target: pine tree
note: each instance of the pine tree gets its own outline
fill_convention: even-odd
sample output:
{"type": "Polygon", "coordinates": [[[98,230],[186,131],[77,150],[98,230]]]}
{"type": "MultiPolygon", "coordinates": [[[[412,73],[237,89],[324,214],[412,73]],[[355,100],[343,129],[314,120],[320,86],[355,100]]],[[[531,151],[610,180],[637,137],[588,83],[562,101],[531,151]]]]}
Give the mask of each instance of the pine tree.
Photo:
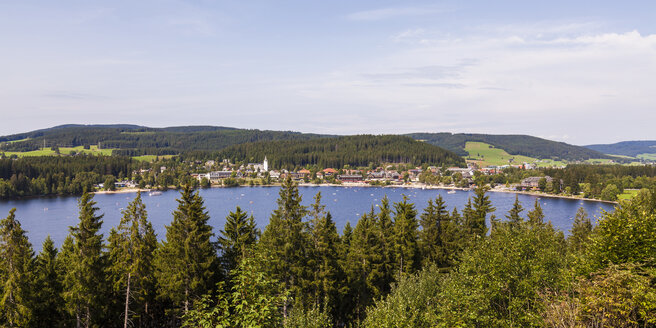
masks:
{"type": "Polygon", "coordinates": [[[112,277],[114,290],[123,296],[123,324],[126,328],[133,318],[143,322],[148,320],[149,305],[153,302],[155,294],[155,286],[153,266],[153,258],[157,243],[156,236],[152,224],[148,221],[146,209],[139,192],[135,198],[122,213],[122,217],[118,227],[112,230],[108,239],[109,245],[110,270],[112,277]]]}
{"type": "Polygon", "coordinates": [[[0,310],[8,327],[25,327],[30,325],[32,320],[33,312],[32,294],[33,288],[32,264],[34,253],[25,232],[22,228],[20,222],[16,219],[15,214],[16,209],[12,208],[5,219],[0,221],[0,257],[4,266],[5,271],[0,302],[0,310]]]}
{"type": "Polygon", "coordinates": [[[371,213],[364,213],[359,220],[353,232],[345,269],[349,286],[349,302],[353,306],[348,310],[357,318],[361,318],[364,314],[365,308],[371,304],[373,299],[380,296],[382,293],[378,288],[379,272],[375,271],[375,265],[381,263],[382,258],[381,249],[380,236],[376,233],[375,224],[375,219],[371,213]]]}
{"type": "MultiPolygon", "coordinates": [[[[290,297],[302,305],[303,288],[308,275],[306,264],[308,247],[308,239],[307,224],[302,221],[308,211],[301,204],[302,198],[295,183],[288,177],[282,184],[277,202],[278,208],[274,211],[266,228],[262,235],[260,244],[261,250],[268,254],[273,260],[270,267],[274,279],[284,284],[285,290],[290,292],[290,297]]],[[[283,306],[283,316],[287,317],[289,306],[287,300],[283,306]]]]}
{"type": "Polygon", "coordinates": [[[230,213],[226,218],[226,222],[223,229],[220,233],[218,240],[219,247],[222,253],[221,260],[225,276],[229,275],[231,271],[235,269],[242,259],[248,255],[249,251],[256,243],[259,236],[259,231],[256,227],[253,216],[248,217],[247,213],[243,211],[238,205],[235,211],[230,213]]]}
{"type": "Polygon", "coordinates": [[[352,240],[353,232],[350,222],[347,221],[343,229],[342,234],[339,240],[338,251],[338,262],[340,269],[340,275],[338,279],[340,282],[338,293],[339,293],[338,299],[339,301],[335,311],[339,314],[335,318],[337,322],[346,323],[350,313],[354,306],[352,302],[350,281],[348,277],[349,268],[348,257],[352,240]]]}
{"type": "Polygon", "coordinates": [[[58,260],[58,252],[54,245],[53,241],[48,234],[43,244],[41,251],[37,257],[35,263],[35,281],[36,287],[34,319],[35,325],[39,327],[53,327],[63,326],[63,314],[64,310],[62,306],[64,301],[61,295],[63,291],[58,260]]]}
{"type": "Polygon", "coordinates": [[[418,224],[416,216],[417,212],[414,207],[414,204],[408,202],[408,197],[404,195],[402,201],[394,204],[395,215],[394,222],[395,233],[396,267],[399,274],[406,273],[413,273],[419,269],[421,260],[418,242],[418,224]]]}
{"type": "Polygon", "coordinates": [[[436,198],[434,204],[432,199],[428,201],[428,205],[425,209],[421,216],[420,222],[422,229],[419,234],[422,253],[422,258],[425,264],[430,263],[434,263],[441,267],[446,265],[445,240],[445,236],[449,219],[449,215],[444,201],[441,195],[436,198]]]}
{"type": "Polygon", "coordinates": [[[390,285],[394,280],[394,266],[396,258],[395,255],[395,240],[394,223],[391,216],[391,211],[388,197],[385,195],[381,201],[380,210],[376,221],[378,230],[380,235],[382,258],[378,270],[381,276],[377,287],[382,294],[387,294],[390,290],[390,285]]]}
{"type": "Polygon", "coordinates": [[[577,212],[575,218],[574,222],[570,231],[570,235],[568,239],[569,249],[574,252],[580,252],[584,250],[592,232],[593,226],[591,221],[587,213],[583,207],[580,207],[577,212]]]}
{"type": "Polygon", "coordinates": [[[310,237],[312,249],[311,259],[308,261],[311,267],[310,269],[313,274],[312,285],[314,292],[314,307],[323,310],[334,310],[336,306],[337,292],[339,288],[338,283],[338,279],[340,275],[339,269],[338,258],[339,236],[337,232],[335,224],[330,213],[325,211],[325,205],[321,205],[321,194],[320,192],[315,195],[315,201],[310,212],[311,220],[309,224],[310,228],[310,237]]]}
{"type": "Polygon", "coordinates": [[[180,308],[186,315],[195,300],[199,298],[214,285],[218,271],[218,259],[215,245],[210,241],[213,236],[212,227],[208,224],[209,216],[205,209],[203,200],[198,192],[194,193],[190,186],[186,186],[181,192],[177,208],[173,214],[173,220],[170,225],[166,227],[166,239],[160,243],[155,253],[155,274],[158,285],[160,297],[170,300],[178,309],[173,312],[179,315],[180,308]]]}
{"type": "Polygon", "coordinates": [[[103,235],[99,233],[102,223],[102,215],[95,214],[99,209],[93,199],[93,195],[85,192],[79,200],[79,224],[69,228],[72,246],[71,253],[67,255],[68,263],[64,262],[66,266],[66,273],[64,289],[64,298],[67,304],[67,309],[75,318],[76,326],[90,327],[99,324],[102,320],[102,316],[105,312],[102,306],[106,304],[105,291],[106,284],[105,273],[106,266],[103,250],[103,235]]]}
{"type": "Polygon", "coordinates": [[[534,209],[530,211],[527,215],[529,224],[536,226],[543,225],[544,223],[544,214],[538,199],[536,199],[534,205],[534,209]]]}
{"type": "Polygon", "coordinates": [[[495,208],[491,204],[490,197],[486,195],[487,189],[486,187],[478,187],[475,191],[475,195],[473,201],[473,211],[469,217],[468,223],[469,229],[473,236],[483,237],[487,234],[487,230],[486,219],[488,214],[494,212],[495,208]]]}
{"type": "Polygon", "coordinates": [[[518,199],[518,197],[516,194],[516,198],[514,204],[513,202],[513,206],[506,217],[511,227],[515,228],[519,227],[520,224],[523,220],[520,214],[524,209],[518,199]]]}

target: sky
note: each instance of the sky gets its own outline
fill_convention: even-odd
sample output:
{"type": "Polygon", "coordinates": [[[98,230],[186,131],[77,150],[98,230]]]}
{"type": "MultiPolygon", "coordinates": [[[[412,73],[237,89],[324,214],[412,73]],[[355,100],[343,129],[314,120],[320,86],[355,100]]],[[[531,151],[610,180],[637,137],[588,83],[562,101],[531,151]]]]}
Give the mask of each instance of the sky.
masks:
{"type": "Polygon", "coordinates": [[[459,132],[505,134],[527,134],[580,145],[656,138],[656,1],[502,1],[317,1],[251,0],[247,1],[171,0],[56,1],[0,0],[0,136],[70,123],[89,124],[129,123],[155,127],[187,125],[209,125],[336,134],[393,134],[415,132],[459,132]]]}

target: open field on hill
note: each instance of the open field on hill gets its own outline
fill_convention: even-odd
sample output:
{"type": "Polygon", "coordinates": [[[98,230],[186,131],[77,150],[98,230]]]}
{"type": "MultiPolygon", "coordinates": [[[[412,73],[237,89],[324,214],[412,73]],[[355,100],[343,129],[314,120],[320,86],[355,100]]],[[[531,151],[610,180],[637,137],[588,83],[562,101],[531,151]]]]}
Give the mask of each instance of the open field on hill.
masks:
{"type": "Polygon", "coordinates": [[[174,156],[175,155],[158,155],[160,156],[154,155],[144,155],[140,156],[133,156],[132,158],[136,160],[141,161],[154,162],[157,158],[162,159],[168,159],[174,156]]]}
{"type": "Polygon", "coordinates": [[[565,163],[560,161],[546,160],[541,160],[531,157],[519,155],[510,155],[504,150],[482,142],[467,142],[465,148],[469,155],[466,157],[469,161],[471,159],[478,163],[482,167],[492,165],[496,166],[509,165],[520,165],[524,163],[536,163],[539,167],[558,166],[565,165],[565,163]]]}
{"type": "MultiPolygon", "coordinates": [[[[82,146],[74,147],[60,147],[59,150],[60,154],[68,155],[73,151],[77,153],[81,153],[94,155],[98,155],[111,156],[113,149],[98,149],[98,147],[94,145],[95,146],[90,146],[90,149],[86,149],[82,146]]],[[[40,148],[42,149],[32,151],[24,152],[4,152],[5,156],[10,156],[15,155],[19,157],[34,156],[51,156],[56,155],[56,152],[50,148],[40,148]]]]}

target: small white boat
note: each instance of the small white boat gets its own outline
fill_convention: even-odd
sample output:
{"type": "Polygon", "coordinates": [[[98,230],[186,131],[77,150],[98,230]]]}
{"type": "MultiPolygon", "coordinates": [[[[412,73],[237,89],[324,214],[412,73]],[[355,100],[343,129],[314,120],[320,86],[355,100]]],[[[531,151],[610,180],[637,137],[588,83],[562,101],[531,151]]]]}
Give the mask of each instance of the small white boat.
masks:
{"type": "Polygon", "coordinates": [[[446,193],[448,194],[455,194],[456,192],[456,190],[451,190],[446,193]]]}
{"type": "Polygon", "coordinates": [[[160,191],[152,191],[147,194],[150,196],[158,196],[162,195],[162,192],[160,191]]]}

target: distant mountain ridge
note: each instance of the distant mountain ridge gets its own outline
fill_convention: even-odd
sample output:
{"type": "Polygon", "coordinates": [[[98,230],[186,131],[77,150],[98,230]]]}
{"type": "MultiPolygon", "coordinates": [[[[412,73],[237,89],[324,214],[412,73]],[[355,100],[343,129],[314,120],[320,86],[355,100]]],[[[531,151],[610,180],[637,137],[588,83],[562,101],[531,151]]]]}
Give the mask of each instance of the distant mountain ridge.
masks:
{"type": "Polygon", "coordinates": [[[460,133],[456,134],[448,133],[412,133],[406,135],[419,140],[448,149],[462,156],[466,156],[465,146],[467,142],[481,142],[489,144],[502,149],[512,155],[520,155],[542,159],[550,159],[555,158],[572,161],[581,160],[585,160],[593,158],[610,158],[609,156],[595,150],[560,142],[553,141],[527,135],[501,135],[479,134],[460,133]]]}
{"type": "Polygon", "coordinates": [[[612,144],[598,144],[588,145],[584,147],[594,150],[602,153],[635,157],[641,154],[652,154],[656,153],[656,140],[645,140],[641,141],[625,141],[612,144]]]}
{"type": "MultiPolygon", "coordinates": [[[[144,155],[160,155],[177,154],[189,151],[216,151],[241,144],[268,141],[295,140],[308,140],[338,136],[333,135],[305,133],[290,131],[280,131],[247,129],[219,126],[180,126],[157,128],[128,124],[86,125],[68,124],[29,132],[0,137],[0,151],[27,151],[36,150],[44,146],[44,139],[47,147],[73,147],[100,144],[103,149],[114,149],[114,154],[131,156],[144,155]]],[[[587,148],[525,135],[500,135],[455,133],[410,133],[405,136],[443,148],[462,156],[467,156],[465,146],[468,141],[483,142],[504,150],[512,155],[522,155],[542,159],[551,159],[555,158],[572,161],[594,158],[611,158],[603,152],[587,148]]]]}

